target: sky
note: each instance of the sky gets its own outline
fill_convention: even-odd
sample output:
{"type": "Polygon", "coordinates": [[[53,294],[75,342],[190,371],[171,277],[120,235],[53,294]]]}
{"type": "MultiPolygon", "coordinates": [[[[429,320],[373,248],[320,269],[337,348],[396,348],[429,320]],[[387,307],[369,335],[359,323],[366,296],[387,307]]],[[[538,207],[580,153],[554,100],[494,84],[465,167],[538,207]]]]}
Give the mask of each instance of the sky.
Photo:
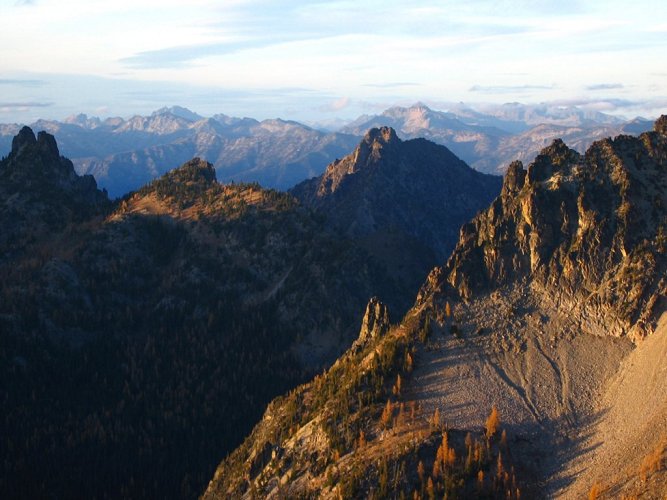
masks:
{"type": "Polygon", "coordinates": [[[78,112],[100,117],[145,114],[164,106],[182,105],[207,117],[217,113],[262,119],[278,117],[313,122],[324,122],[377,113],[391,106],[423,102],[437,109],[446,109],[449,103],[552,103],[577,106],[629,117],[654,118],[667,111],[667,3],[663,0],[559,0],[459,0],[455,1],[289,0],[0,0],[0,122],[28,123],[38,118],[60,119],[78,112]]]}

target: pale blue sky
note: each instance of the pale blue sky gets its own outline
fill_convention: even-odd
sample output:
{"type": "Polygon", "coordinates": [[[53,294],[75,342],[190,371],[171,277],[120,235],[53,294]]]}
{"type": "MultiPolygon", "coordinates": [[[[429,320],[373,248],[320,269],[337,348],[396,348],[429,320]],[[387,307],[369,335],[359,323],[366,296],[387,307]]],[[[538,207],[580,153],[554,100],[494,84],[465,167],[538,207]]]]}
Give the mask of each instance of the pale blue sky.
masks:
{"type": "Polygon", "coordinates": [[[632,117],[640,114],[651,118],[667,111],[667,2],[655,0],[619,1],[536,0],[406,1],[189,0],[0,0],[0,122],[27,122],[38,117],[61,118],[76,111],[102,116],[146,113],[163,106],[177,104],[206,115],[222,112],[230,115],[320,120],[377,112],[392,105],[422,101],[442,110],[448,102],[554,102],[573,104],[632,117]]]}

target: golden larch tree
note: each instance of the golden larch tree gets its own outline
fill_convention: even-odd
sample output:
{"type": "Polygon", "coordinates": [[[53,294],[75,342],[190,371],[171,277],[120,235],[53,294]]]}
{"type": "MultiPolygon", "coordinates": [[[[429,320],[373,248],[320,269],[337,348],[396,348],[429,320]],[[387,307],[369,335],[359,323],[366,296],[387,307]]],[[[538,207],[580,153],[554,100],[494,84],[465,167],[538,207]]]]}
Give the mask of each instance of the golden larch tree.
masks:
{"type": "Polygon", "coordinates": [[[358,447],[359,449],[364,448],[364,447],[366,444],[366,439],[365,434],[363,430],[360,430],[360,432],[358,442],[358,447]]]}
{"type": "Polygon", "coordinates": [[[429,500],[434,500],[435,498],[435,490],[433,481],[429,476],[427,484],[427,493],[429,500]]]}
{"type": "Polygon", "coordinates": [[[491,438],[497,433],[500,426],[500,419],[498,411],[495,405],[493,405],[491,412],[489,416],[486,421],[486,432],[487,438],[491,438]]]}
{"type": "Polygon", "coordinates": [[[592,485],[590,492],[589,490],[588,499],[591,500],[596,500],[600,498],[601,490],[600,484],[597,482],[592,485]]]}
{"type": "Polygon", "coordinates": [[[452,468],[455,464],[456,460],[456,454],[454,448],[449,448],[447,455],[446,463],[448,467],[452,468]]]}
{"type": "Polygon", "coordinates": [[[438,407],[436,407],[432,419],[432,424],[435,428],[439,428],[440,424],[440,412],[438,407]]]}
{"type": "Polygon", "coordinates": [[[382,427],[385,429],[389,428],[392,420],[393,414],[393,407],[391,401],[388,399],[385,407],[382,413],[380,422],[382,427]]]}

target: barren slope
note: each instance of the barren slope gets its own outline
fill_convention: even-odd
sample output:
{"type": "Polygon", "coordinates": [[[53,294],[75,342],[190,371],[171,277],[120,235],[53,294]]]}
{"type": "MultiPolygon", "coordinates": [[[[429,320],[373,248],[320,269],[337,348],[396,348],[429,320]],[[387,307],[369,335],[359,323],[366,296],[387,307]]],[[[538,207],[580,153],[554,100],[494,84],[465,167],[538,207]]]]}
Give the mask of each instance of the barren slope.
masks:
{"type": "Polygon", "coordinates": [[[466,304],[456,304],[452,318],[434,324],[431,340],[424,348],[418,350],[416,369],[405,391],[405,399],[418,402],[426,415],[432,415],[437,408],[448,426],[458,430],[475,432],[484,428],[484,421],[491,407],[496,405],[509,436],[514,458],[530,490],[550,494],[567,492],[571,480],[569,467],[563,470],[563,466],[586,449],[604,415],[599,409],[606,385],[620,367],[623,359],[632,351],[632,343],[626,339],[595,336],[576,327],[569,317],[560,313],[554,308],[544,307],[540,294],[525,287],[517,287],[513,290],[492,294],[466,304]],[[452,324],[461,331],[458,337],[449,334],[452,324]]]}
{"type": "Polygon", "coordinates": [[[641,498],[663,499],[667,491],[667,473],[665,469],[667,444],[667,314],[663,314],[657,330],[624,359],[617,373],[608,383],[603,397],[598,400],[597,412],[601,417],[588,438],[582,441],[575,459],[567,463],[558,477],[573,479],[563,483],[563,488],[553,491],[557,496],[570,499],[582,498],[595,482],[599,483],[605,495],[611,498],[634,495],[641,498]],[[661,471],[650,470],[658,465],[656,461],[662,461],[661,471]]]}

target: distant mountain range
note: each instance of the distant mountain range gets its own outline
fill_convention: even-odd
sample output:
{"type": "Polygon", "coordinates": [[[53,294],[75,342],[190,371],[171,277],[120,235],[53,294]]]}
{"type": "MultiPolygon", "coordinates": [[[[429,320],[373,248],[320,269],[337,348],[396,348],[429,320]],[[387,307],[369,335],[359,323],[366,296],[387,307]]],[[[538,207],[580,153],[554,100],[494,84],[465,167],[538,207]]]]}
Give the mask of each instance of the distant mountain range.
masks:
{"type": "MultiPolygon", "coordinates": [[[[596,140],[625,133],[637,134],[651,129],[652,122],[640,118],[627,122],[604,113],[584,111],[577,108],[542,105],[532,106],[515,103],[478,110],[462,104],[450,106],[449,111],[437,111],[419,103],[409,107],[393,107],[378,115],[361,117],[336,131],[323,131],[297,122],[278,119],[260,121],[217,114],[207,118],[179,106],[159,109],[149,116],[101,119],[84,115],[74,115],[62,121],[40,120],[30,125],[34,130],[45,130],[55,136],[65,156],[71,158],[78,174],[92,174],[100,187],[106,189],[111,197],[120,197],[196,156],[213,163],[220,181],[259,182],[263,187],[287,189],[304,180],[322,174],[329,163],[347,154],[372,127],[393,127],[401,139],[422,137],[446,146],[474,169],[487,173],[502,173],[510,162],[517,159],[529,162],[555,138],[561,138],[581,153],[596,140]]],[[[11,139],[21,128],[15,124],[0,125],[0,155],[9,152],[11,139]]]]}
{"type": "Polygon", "coordinates": [[[527,162],[532,161],[542,149],[550,144],[554,139],[561,138],[581,154],[596,140],[621,134],[637,134],[651,130],[653,122],[638,118],[628,122],[612,116],[597,112],[590,112],[571,107],[565,108],[553,106],[529,106],[515,103],[492,108],[483,113],[463,105],[453,106],[450,111],[435,111],[420,103],[410,107],[393,107],[378,115],[361,117],[340,130],[345,133],[359,135],[372,127],[392,126],[402,138],[415,138],[422,137],[445,146],[475,169],[482,172],[501,174],[511,162],[518,159],[527,162]]]}
{"type": "MultiPolygon", "coordinates": [[[[41,120],[31,125],[33,129],[47,131],[56,137],[65,156],[71,158],[79,174],[93,174],[101,188],[106,188],[111,197],[119,197],[141,186],[194,157],[204,158],[214,164],[220,181],[258,182],[264,186],[285,189],[307,178],[319,175],[330,161],[347,153],[358,141],[358,137],[339,133],[325,133],[295,122],[276,119],[260,121],[248,118],[236,118],[218,114],[210,118],[204,118],[184,108],[174,107],[161,109],[148,116],[135,116],[127,120],[120,118],[109,118],[104,121],[84,115],[71,116],[62,122],[41,120]]],[[[11,137],[19,131],[19,125],[0,125],[0,151],[8,153],[11,137]]]]}

